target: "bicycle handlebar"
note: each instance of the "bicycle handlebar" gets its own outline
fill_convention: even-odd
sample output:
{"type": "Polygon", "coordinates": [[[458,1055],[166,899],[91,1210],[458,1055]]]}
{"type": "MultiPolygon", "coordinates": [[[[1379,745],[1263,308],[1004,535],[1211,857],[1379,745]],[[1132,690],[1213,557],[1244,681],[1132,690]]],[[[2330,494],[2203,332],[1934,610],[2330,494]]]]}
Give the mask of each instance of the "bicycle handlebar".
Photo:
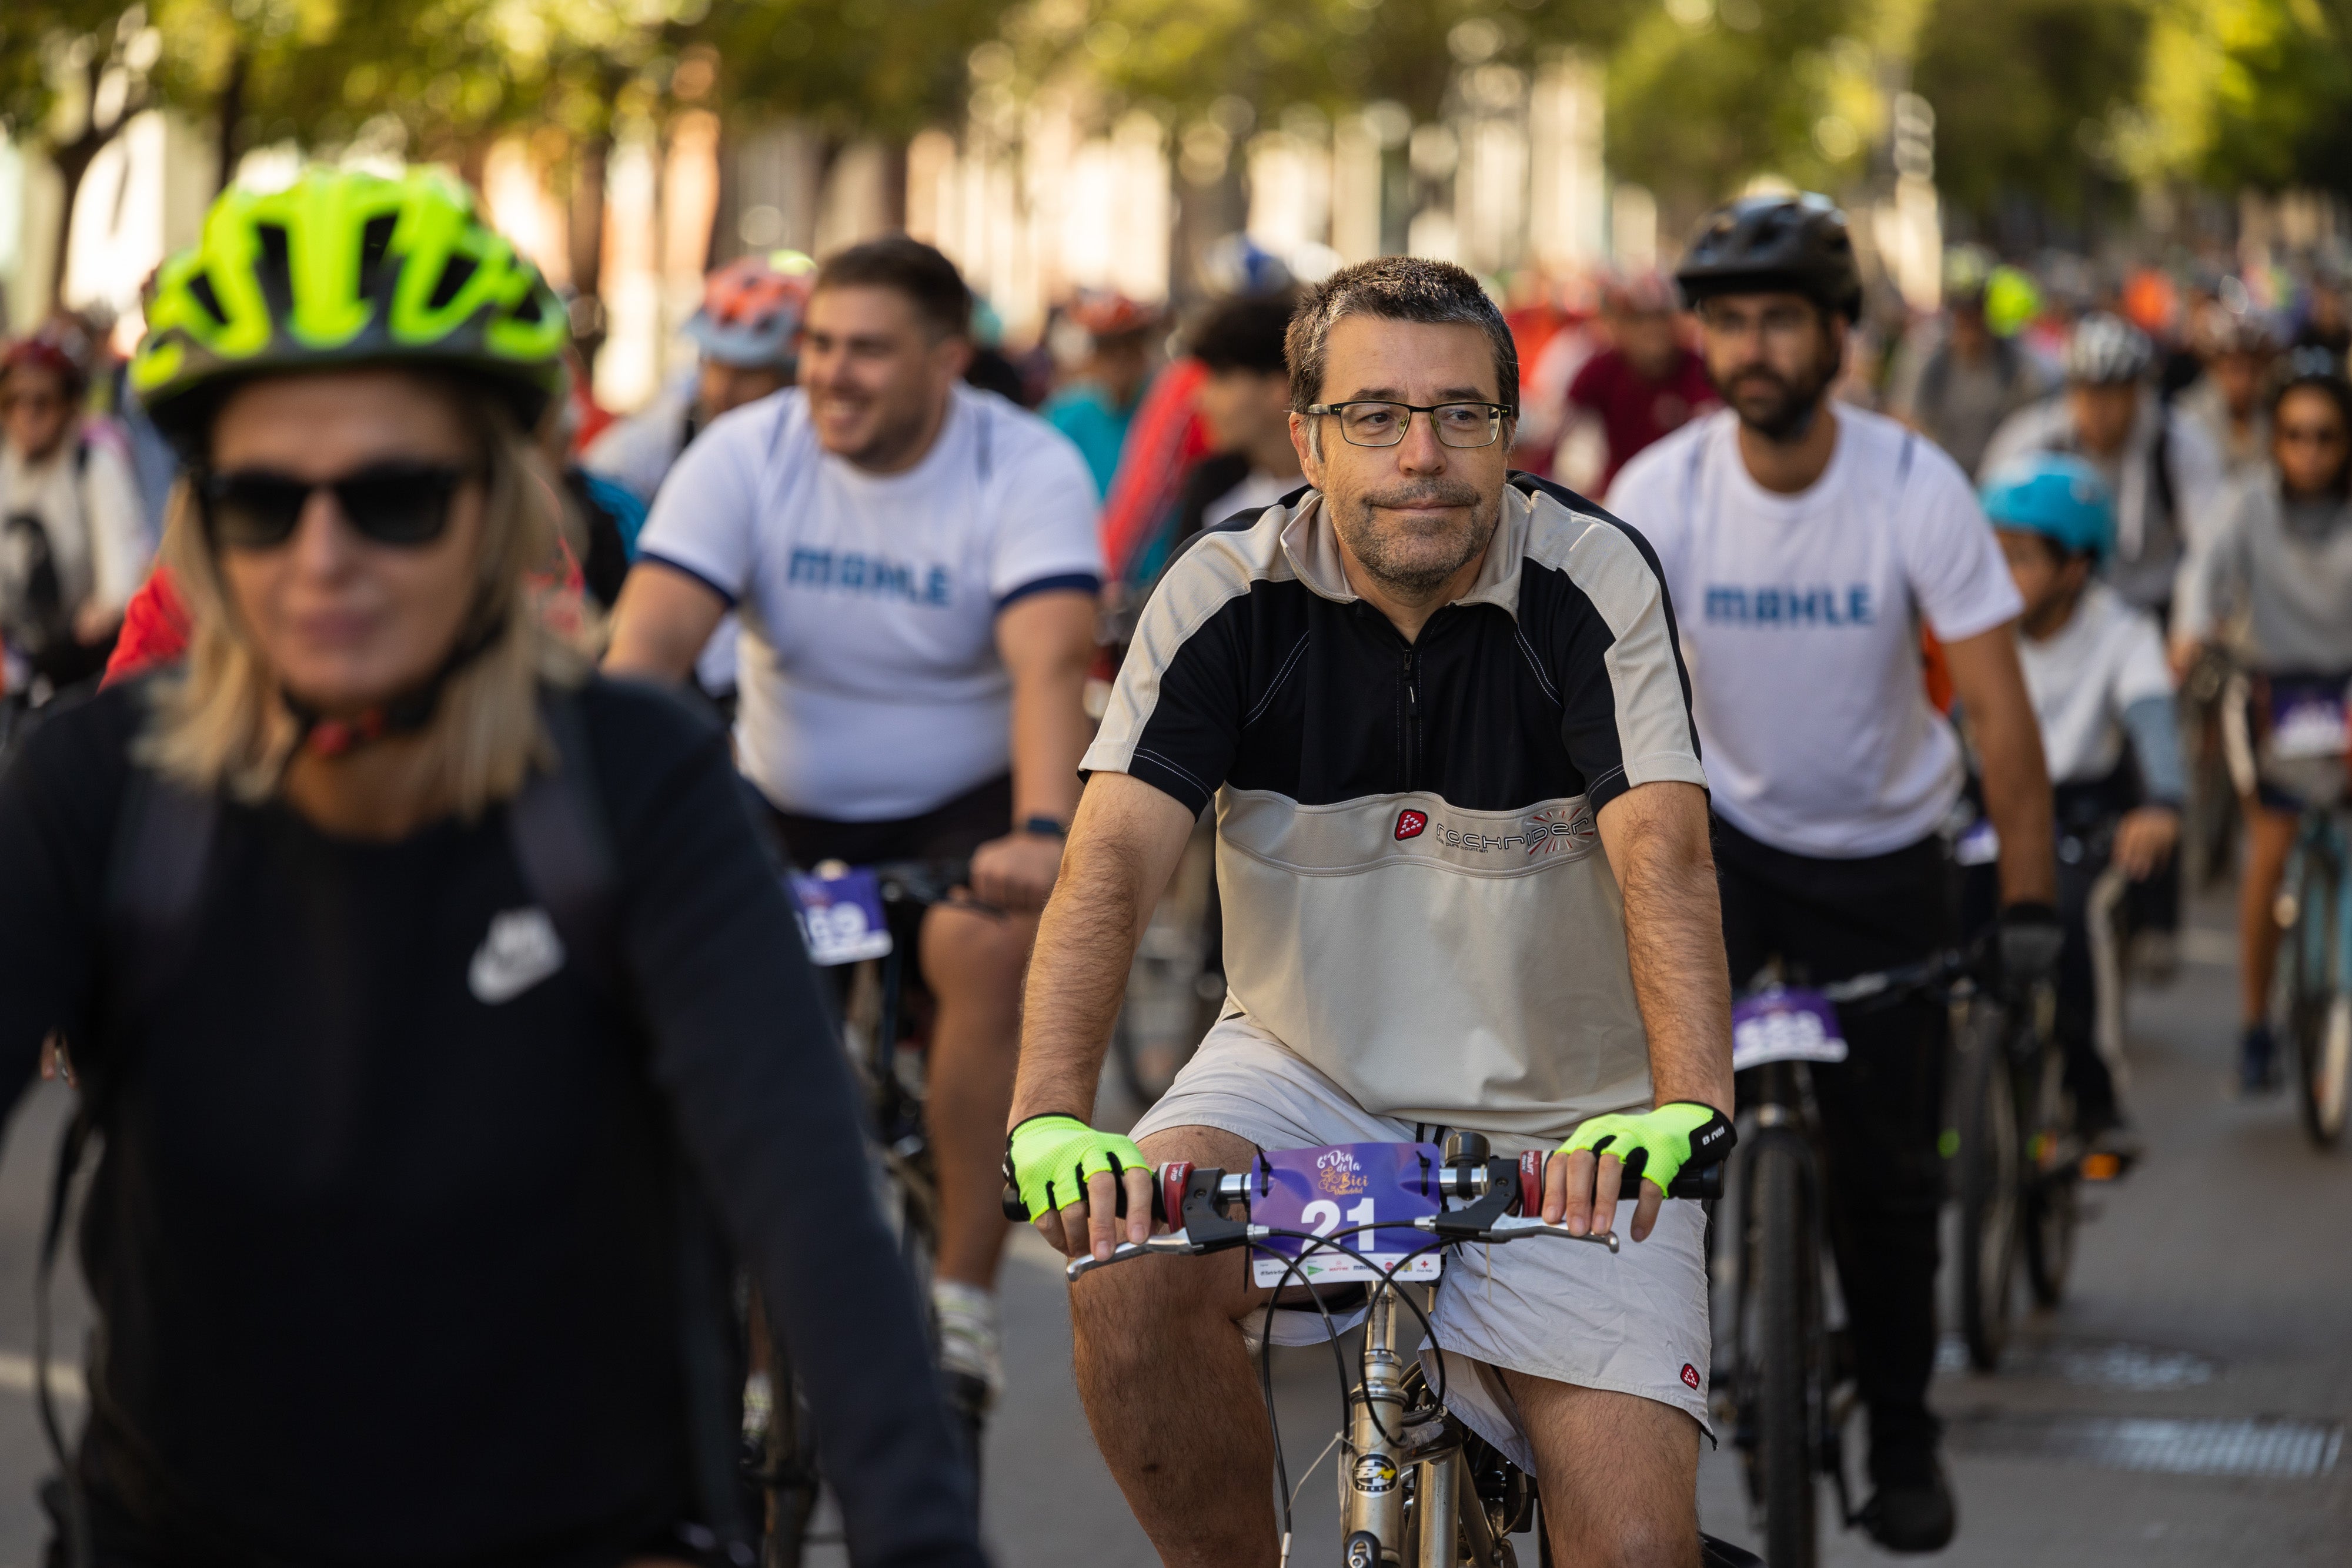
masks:
{"type": "MultiPolygon", "coordinates": [[[[1180,1162],[1161,1165],[1155,1173],[1151,1207],[1155,1221],[1174,1223],[1171,1213],[1181,1216],[1186,1176],[1196,1168],[1180,1162]]],[[[1487,1197],[1494,1184],[1489,1166],[1447,1166],[1436,1171],[1440,1197],[1473,1199],[1487,1197]]],[[[1708,1166],[1685,1167],[1666,1190],[1666,1197],[1696,1200],[1715,1199],[1722,1196],[1724,1167],[1720,1161],[1708,1166]]],[[[1529,1213],[1540,1212],[1545,1154],[1528,1150],[1518,1161],[1517,1209],[1529,1213]]],[[[1216,1202],[1220,1205],[1247,1199],[1253,1183],[1249,1173],[1217,1171],[1216,1202]]],[[[1015,1186],[1007,1182],[1000,1198],[1006,1219],[1024,1223],[1032,1218],[1015,1186]]],[[[1618,1201],[1638,1202],[1643,1177],[1638,1171],[1621,1171],[1618,1201]]],[[[1129,1206],[1124,1179],[1115,1183],[1117,1214],[1124,1218],[1129,1206]]]]}

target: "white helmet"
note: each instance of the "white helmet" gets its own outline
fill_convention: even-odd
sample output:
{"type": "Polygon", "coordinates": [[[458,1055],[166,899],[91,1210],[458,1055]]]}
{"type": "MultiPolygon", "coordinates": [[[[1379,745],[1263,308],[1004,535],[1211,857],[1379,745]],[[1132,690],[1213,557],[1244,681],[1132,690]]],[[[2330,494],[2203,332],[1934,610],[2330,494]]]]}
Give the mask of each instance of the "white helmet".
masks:
{"type": "Polygon", "coordinates": [[[2068,381],[2094,384],[2116,384],[2137,382],[2148,372],[2154,361],[2154,348],[2144,332],[2119,317],[2099,311],[2084,316],[2075,325],[2067,347],[2065,371],[2068,381]]]}

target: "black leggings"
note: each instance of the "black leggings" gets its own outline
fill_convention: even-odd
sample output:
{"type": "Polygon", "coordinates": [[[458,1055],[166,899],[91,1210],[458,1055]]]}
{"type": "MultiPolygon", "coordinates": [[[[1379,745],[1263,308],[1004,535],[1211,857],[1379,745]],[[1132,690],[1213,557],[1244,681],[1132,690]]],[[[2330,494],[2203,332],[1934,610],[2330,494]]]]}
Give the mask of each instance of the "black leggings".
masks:
{"type": "MultiPolygon", "coordinates": [[[[1846,1062],[1810,1067],[1826,1145],[1830,1229],[1851,1323],[1860,1391],[1870,1410],[1873,1470],[1879,1481],[1907,1478],[1938,1432],[1925,1399],[1936,1352],[1935,1286],[1943,1175],[1938,1143],[1948,1026],[1945,1007],[1935,999],[1916,1000],[1841,1018],[1850,1053],[1846,1062]]],[[[1818,984],[1921,960],[1952,943],[1953,895],[1943,846],[1934,838],[1877,856],[1836,860],[1795,855],[1764,845],[1717,818],[1714,834],[1727,947],[1734,985],[1742,988],[1773,956],[1807,983],[1818,984]]]]}

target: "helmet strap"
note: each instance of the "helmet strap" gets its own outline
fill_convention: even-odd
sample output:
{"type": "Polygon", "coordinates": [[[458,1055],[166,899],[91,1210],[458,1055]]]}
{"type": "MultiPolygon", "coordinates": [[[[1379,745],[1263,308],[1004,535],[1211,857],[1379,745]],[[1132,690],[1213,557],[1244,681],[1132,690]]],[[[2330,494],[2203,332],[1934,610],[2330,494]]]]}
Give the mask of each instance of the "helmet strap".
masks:
{"type": "Polygon", "coordinates": [[[421,683],[350,717],[333,717],[280,687],[279,699],[297,721],[297,737],[289,759],[305,750],[322,757],[342,757],[375,740],[417,732],[431,723],[448,682],[480,659],[504,634],[509,621],[503,612],[487,619],[456,644],[436,668],[421,683]]]}

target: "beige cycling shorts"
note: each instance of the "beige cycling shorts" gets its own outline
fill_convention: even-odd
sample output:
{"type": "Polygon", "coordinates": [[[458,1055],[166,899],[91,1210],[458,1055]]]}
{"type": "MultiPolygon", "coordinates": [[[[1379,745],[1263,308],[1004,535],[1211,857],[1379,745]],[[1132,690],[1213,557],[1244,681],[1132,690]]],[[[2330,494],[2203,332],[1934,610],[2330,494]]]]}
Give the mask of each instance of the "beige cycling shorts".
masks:
{"type": "MultiPolygon", "coordinates": [[[[1630,1239],[1631,1205],[1617,1209],[1618,1253],[1564,1239],[1533,1238],[1503,1245],[1449,1249],[1432,1319],[1444,1356],[1448,1406],[1459,1418],[1532,1475],[1537,1466],[1498,1368],[1576,1385],[1636,1395],[1685,1411],[1710,1436],[1706,1393],[1711,1345],[1702,1206],[1695,1201],[1668,1200],[1650,1238],[1639,1244],[1630,1239]]],[[[1182,1126],[1213,1126],[1268,1149],[1364,1142],[1438,1141],[1454,1130],[1401,1121],[1366,1112],[1331,1081],[1244,1016],[1229,1009],[1164,1095],[1131,1130],[1137,1140],[1182,1126]]],[[[1275,1343],[1304,1345],[1325,1338],[1323,1320],[1316,1312],[1271,1312],[1275,1343]]],[[[1522,1136],[1488,1134],[1495,1154],[1512,1157],[1538,1143],[1522,1136]]],[[[1424,1348],[1424,1369],[1433,1385],[1440,1372],[1424,1348]]]]}

